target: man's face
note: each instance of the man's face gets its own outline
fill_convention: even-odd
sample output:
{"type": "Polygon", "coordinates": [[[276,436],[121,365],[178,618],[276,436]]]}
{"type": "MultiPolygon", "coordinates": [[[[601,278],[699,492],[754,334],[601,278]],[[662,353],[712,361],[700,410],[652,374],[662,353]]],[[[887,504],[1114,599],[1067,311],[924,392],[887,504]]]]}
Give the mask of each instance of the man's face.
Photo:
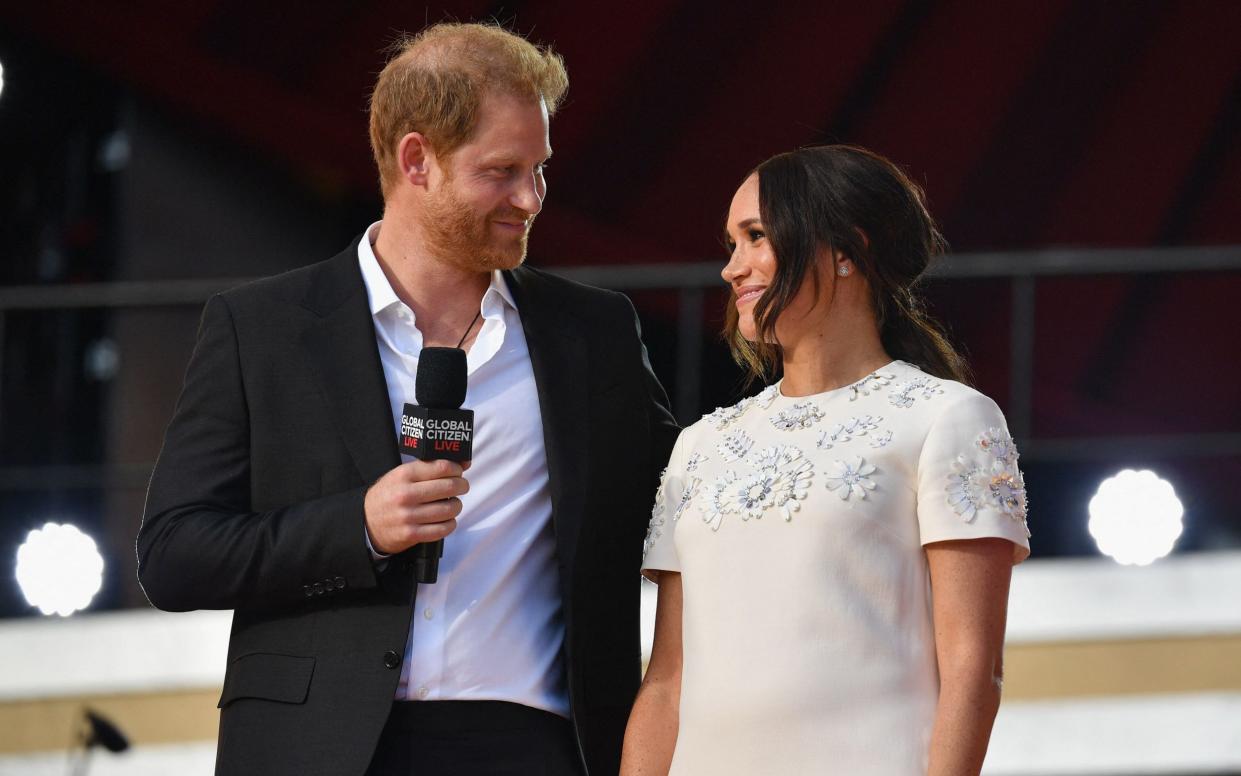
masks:
{"type": "Polygon", "coordinates": [[[543,167],[551,154],[546,104],[503,94],[486,95],[480,106],[478,125],[472,138],[439,164],[442,175],[431,184],[420,219],[430,250],[442,260],[468,270],[481,271],[516,268],[525,258],[528,233],[547,193],[543,167]]]}

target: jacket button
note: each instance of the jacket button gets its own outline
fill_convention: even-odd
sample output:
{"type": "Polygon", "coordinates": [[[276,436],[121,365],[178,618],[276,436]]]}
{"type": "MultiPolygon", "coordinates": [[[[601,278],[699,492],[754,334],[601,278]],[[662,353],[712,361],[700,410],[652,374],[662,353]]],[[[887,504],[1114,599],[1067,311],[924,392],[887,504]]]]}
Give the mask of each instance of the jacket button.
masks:
{"type": "Polygon", "coordinates": [[[334,581],[336,589],[344,589],[346,585],[346,579],[342,576],[337,576],[334,581]]]}
{"type": "Polygon", "coordinates": [[[314,595],[314,589],[309,585],[303,585],[303,588],[305,596],[310,597],[314,595]]]}
{"type": "Polygon", "coordinates": [[[316,595],[321,595],[325,592],[321,582],[315,582],[313,585],[313,589],[316,595]]]}
{"type": "Polygon", "coordinates": [[[401,657],[394,651],[389,650],[383,654],[383,662],[386,668],[391,669],[395,669],[399,667],[401,663],[401,657]]]}

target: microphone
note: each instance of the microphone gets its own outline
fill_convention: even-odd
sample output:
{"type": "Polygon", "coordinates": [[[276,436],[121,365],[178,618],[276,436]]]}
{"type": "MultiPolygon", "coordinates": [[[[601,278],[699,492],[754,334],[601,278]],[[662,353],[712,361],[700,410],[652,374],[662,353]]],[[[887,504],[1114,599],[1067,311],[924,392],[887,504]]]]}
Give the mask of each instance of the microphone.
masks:
{"type": "MultiPolygon", "coordinates": [[[[460,348],[428,347],[421,350],[415,381],[416,404],[405,403],[402,417],[399,447],[401,453],[424,461],[442,459],[460,462],[472,459],[473,411],[459,409],[465,398],[467,387],[466,352],[460,348]]],[[[415,580],[420,583],[433,583],[437,581],[439,560],[443,553],[443,538],[434,542],[417,544],[412,550],[415,580]]]]}

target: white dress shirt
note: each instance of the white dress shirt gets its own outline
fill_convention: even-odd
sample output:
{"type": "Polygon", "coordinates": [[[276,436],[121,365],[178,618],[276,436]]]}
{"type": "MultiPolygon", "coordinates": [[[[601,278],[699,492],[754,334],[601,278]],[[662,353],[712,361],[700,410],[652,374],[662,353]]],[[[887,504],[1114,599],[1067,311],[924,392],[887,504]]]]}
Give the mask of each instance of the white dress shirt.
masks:
{"type": "MultiPolygon", "coordinates": [[[[481,302],[482,328],[467,354],[468,388],[463,408],[475,411],[474,458],[466,477],[470,483],[456,531],[447,537],[436,584],[420,584],[396,697],[400,700],[503,700],[545,710],[568,717],[569,705],[562,661],[564,630],[541,413],[528,348],[516,305],[500,271],[495,271],[481,302]]],[[[358,245],[359,262],[368,297],[393,416],[394,445],[405,403],[415,403],[415,376],[423,341],[412,310],[397,297],[372,251],[382,222],[375,222],[358,245]]]]}

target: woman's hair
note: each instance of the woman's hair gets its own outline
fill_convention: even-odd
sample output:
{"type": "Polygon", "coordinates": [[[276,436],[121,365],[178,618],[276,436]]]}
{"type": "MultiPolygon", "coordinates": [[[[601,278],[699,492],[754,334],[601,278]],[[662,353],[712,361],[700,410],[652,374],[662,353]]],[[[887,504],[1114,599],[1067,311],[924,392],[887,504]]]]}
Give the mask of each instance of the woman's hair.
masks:
{"type": "Polygon", "coordinates": [[[821,282],[818,257],[838,251],[849,257],[867,281],[883,347],[892,357],[907,361],[938,377],[968,382],[968,365],[947,339],[942,328],[928,314],[916,286],[932,259],[944,252],[946,245],[926,207],[923,191],[889,160],[862,148],[844,145],[808,147],[774,156],[757,167],[761,221],[776,258],[775,277],[754,308],[756,339],[748,342],[739,331],[735,299],[729,299],[724,335],[738,364],[747,370],[751,380],[771,378],[780,365],[780,347],[775,335],[776,322],[808,277],[818,294],[821,282]]]}

